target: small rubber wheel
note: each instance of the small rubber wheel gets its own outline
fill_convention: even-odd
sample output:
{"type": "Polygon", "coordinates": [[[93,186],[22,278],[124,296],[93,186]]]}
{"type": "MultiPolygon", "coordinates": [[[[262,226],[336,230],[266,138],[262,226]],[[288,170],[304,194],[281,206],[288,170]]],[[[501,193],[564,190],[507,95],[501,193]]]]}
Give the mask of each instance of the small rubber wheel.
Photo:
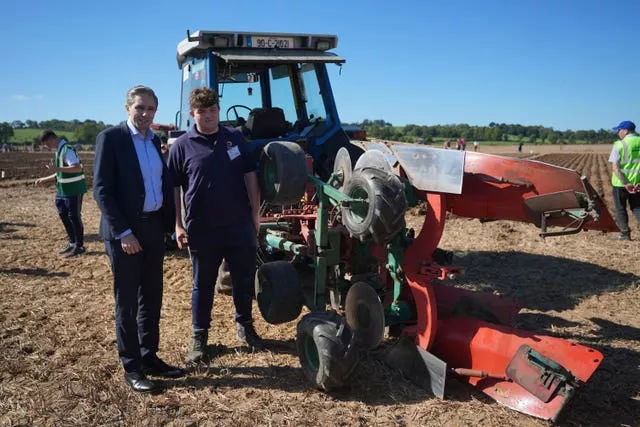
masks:
{"type": "Polygon", "coordinates": [[[276,261],[266,263],[261,265],[256,272],[255,287],[255,295],[259,309],[265,321],[271,324],[279,324],[291,321],[297,318],[301,313],[303,302],[303,297],[302,290],[298,274],[293,265],[286,261],[276,261]]]}
{"type": "Polygon", "coordinates": [[[297,325],[296,344],[300,362],[306,377],[319,388],[326,391],[343,386],[358,364],[358,349],[352,332],[343,318],[334,311],[310,313],[304,316],[297,325]]]}
{"type": "Polygon", "coordinates": [[[308,172],[305,153],[299,145],[293,142],[275,141],[267,144],[263,149],[260,164],[259,180],[263,199],[270,203],[278,205],[286,205],[298,203],[304,194],[306,188],[308,172]]]}

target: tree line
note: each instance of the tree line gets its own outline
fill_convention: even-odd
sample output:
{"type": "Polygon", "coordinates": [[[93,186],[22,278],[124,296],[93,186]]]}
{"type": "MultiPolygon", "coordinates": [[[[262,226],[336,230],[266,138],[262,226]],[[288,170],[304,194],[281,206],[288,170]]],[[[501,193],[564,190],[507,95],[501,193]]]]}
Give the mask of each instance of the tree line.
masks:
{"type": "MultiPolygon", "coordinates": [[[[559,131],[550,127],[538,126],[525,126],[518,124],[510,124],[490,122],[488,126],[472,126],[465,124],[435,125],[431,126],[411,124],[403,126],[395,126],[384,120],[372,120],[366,119],[361,122],[343,124],[348,125],[356,125],[366,130],[368,136],[387,140],[430,143],[449,138],[464,138],[470,141],[516,141],[529,143],[560,144],[585,143],[589,144],[608,143],[615,139],[610,130],[603,129],[597,130],[559,131]]],[[[82,121],[76,120],[68,121],[53,119],[38,122],[33,120],[5,122],[0,123],[0,143],[11,143],[17,129],[52,129],[58,131],[74,132],[70,142],[84,144],[93,144],[98,133],[110,126],[101,121],[89,120],[82,121]]],[[[38,143],[37,136],[31,142],[38,143]]]]}
{"type": "Polygon", "coordinates": [[[550,127],[538,126],[525,126],[518,124],[509,124],[492,122],[487,126],[471,126],[467,124],[434,125],[430,126],[411,124],[403,126],[395,126],[384,120],[372,120],[366,119],[359,123],[347,123],[351,125],[356,125],[366,130],[368,136],[389,140],[408,142],[421,142],[429,143],[449,138],[464,138],[470,141],[514,141],[530,143],[559,144],[585,143],[589,144],[611,143],[615,138],[611,131],[603,129],[597,130],[559,131],[550,127]]]}
{"type": "MultiPolygon", "coordinates": [[[[0,143],[10,143],[15,135],[15,130],[22,129],[51,129],[55,131],[59,131],[72,132],[73,137],[69,142],[81,144],[94,144],[97,136],[101,131],[111,126],[101,121],[89,120],[80,121],[76,120],[69,121],[53,119],[38,122],[33,120],[5,122],[0,123],[0,143]]],[[[39,143],[39,135],[33,137],[32,143],[39,143]]]]}

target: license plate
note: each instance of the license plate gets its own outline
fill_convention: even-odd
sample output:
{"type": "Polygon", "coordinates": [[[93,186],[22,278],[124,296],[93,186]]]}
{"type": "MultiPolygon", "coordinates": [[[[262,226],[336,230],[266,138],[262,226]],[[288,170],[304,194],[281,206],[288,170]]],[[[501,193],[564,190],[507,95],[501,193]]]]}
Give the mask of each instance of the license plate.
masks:
{"type": "Polygon", "coordinates": [[[255,48],[268,48],[291,49],[294,47],[294,38],[270,37],[264,37],[252,36],[248,38],[248,47],[255,48]]]}

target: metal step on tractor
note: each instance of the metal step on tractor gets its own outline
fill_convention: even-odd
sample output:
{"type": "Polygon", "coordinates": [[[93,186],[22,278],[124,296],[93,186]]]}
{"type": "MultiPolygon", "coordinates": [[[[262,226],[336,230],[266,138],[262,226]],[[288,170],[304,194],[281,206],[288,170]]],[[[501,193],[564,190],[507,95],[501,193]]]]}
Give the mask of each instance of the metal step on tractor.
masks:
{"type": "Polygon", "coordinates": [[[451,264],[450,254],[437,248],[445,226],[446,213],[485,220],[501,219],[534,223],[543,237],[576,233],[582,230],[617,231],[615,222],[586,178],[571,170],[540,162],[408,144],[373,141],[350,141],[340,124],[326,68],[327,64],[343,64],[344,59],[328,51],[337,47],[337,37],[327,35],[197,31],[178,44],[177,62],[182,72],[182,106],[176,120],[182,130],[190,127],[187,96],[194,87],[207,86],[219,90],[222,125],[240,127],[256,153],[263,200],[255,294],[262,317],[271,325],[298,320],[304,307],[309,311],[297,323],[296,344],[303,372],[314,385],[326,391],[344,385],[356,368],[360,353],[378,348],[388,335],[390,343],[384,359],[413,381],[443,399],[446,380],[450,375],[480,390],[502,404],[530,415],[553,421],[601,363],[603,356],[597,350],[566,340],[510,327],[522,305],[501,296],[468,291],[451,285],[447,280],[463,272],[451,264]],[[404,223],[407,209],[420,203],[427,204],[424,223],[418,235],[404,223]]]}

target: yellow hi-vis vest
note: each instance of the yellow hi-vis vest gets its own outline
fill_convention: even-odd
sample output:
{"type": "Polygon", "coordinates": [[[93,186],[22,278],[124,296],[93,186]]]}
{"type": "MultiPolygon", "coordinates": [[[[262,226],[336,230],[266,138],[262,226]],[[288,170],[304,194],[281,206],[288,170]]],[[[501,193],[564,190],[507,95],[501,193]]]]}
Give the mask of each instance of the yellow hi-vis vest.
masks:
{"type": "MultiPolygon", "coordinates": [[[[629,134],[622,140],[616,141],[614,144],[614,149],[617,148],[620,156],[619,168],[622,174],[627,178],[628,182],[635,185],[640,183],[640,135],[634,134],[629,134]]],[[[615,187],[623,187],[624,185],[615,173],[612,174],[612,185],[615,187]]]]}

